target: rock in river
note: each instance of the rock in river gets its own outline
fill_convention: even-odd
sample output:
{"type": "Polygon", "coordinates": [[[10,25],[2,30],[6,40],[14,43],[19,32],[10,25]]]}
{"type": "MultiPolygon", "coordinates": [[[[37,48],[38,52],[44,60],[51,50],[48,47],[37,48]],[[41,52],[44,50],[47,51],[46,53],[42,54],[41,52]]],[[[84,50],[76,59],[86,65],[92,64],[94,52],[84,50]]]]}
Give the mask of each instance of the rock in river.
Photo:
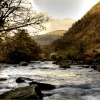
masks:
{"type": "Polygon", "coordinates": [[[31,85],[32,84],[37,84],[39,86],[40,90],[50,90],[55,89],[55,86],[50,84],[43,83],[33,82],[28,83],[31,85]]]}
{"type": "Polygon", "coordinates": [[[23,83],[27,81],[34,81],[32,79],[24,77],[20,77],[16,79],[16,83],[23,83]]]}
{"type": "Polygon", "coordinates": [[[60,66],[58,67],[63,68],[65,69],[70,68],[70,66],[69,62],[68,62],[64,60],[65,61],[60,61],[59,64],[60,66]]]}
{"type": "Polygon", "coordinates": [[[63,63],[62,65],[61,63],[59,67],[62,68],[67,69],[65,68],[70,68],[70,65],[68,64],[63,63]]]}
{"type": "Polygon", "coordinates": [[[4,78],[0,78],[0,81],[6,81],[8,79],[4,78]]]}
{"type": "Polygon", "coordinates": [[[33,85],[22,87],[17,88],[19,89],[12,90],[3,94],[0,95],[0,99],[9,100],[15,99],[18,100],[26,100],[24,99],[30,100],[28,99],[37,100],[43,100],[43,95],[40,90],[38,86],[35,84],[31,84],[33,85]]]}

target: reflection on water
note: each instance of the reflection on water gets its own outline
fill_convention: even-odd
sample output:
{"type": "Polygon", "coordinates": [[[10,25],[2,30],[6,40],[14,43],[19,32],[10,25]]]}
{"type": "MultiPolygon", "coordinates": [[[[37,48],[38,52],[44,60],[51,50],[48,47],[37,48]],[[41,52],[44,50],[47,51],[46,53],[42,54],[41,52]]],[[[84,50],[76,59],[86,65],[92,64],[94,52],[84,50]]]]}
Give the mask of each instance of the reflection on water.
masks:
{"type": "Polygon", "coordinates": [[[56,89],[47,91],[42,91],[44,95],[44,100],[79,100],[100,100],[100,73],[89,68],[81,68],[76,65],[72,65],[70,69],[62,69],[57,65],[51,63],[53,62],[48,61],[46,62],[41,62],[31,63],[27,66],[20,66],[16,65],[18,67],[13,67],[14,65],[9,65],[10,67],[5,68],[0,71],[0,78],[4,78],[2,77],[9,79],[6,81],[0,82],[0,93],[4,93],[2,92],[8,91],[15,88],[20,87],[18,86],[28,85],[28,83],[26,84],[27,83],[22,84],[18,84],[15,82],[16,78],[20,77],[25,77],[33,79],[33,81],[42,82],[52,84],[56,86],[56,89]]]}

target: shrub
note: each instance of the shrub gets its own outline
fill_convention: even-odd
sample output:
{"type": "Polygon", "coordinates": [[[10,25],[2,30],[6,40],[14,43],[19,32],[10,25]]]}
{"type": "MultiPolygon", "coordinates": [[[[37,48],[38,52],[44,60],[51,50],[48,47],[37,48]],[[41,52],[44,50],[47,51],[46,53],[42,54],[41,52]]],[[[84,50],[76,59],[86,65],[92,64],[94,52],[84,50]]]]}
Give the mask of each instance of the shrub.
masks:
{"type": "Polygon", "coordinates": [[[55,53],[53,53],[49,56],[51,56],[51,60],[55,60],[53,61],[57,60],[57,54],[55,53]]]}
{"type": "Polygon", "coordinates": [[[94,63],[94,59],[92,58],[86,58],[85,60],[85,64],[89,64],[90,65],[94,63]]]}

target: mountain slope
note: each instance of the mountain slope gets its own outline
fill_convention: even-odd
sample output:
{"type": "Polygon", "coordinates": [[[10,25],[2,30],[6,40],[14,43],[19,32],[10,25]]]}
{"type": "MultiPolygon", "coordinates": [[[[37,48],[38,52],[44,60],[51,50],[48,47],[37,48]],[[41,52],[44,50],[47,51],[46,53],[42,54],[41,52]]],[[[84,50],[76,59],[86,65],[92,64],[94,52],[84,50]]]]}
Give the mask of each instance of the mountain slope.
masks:
{"type": "Polygon", "coordinates": [[[83,46],[86,52],[95,50],[100,49],[100,2],[98,3],[93,7],[79,20],[73,24],[71,28],[69,28],[69,29],[63,37],[58,40],[54,42],[53,41],[53,45],[55,45],[55,48],[61,49],[61,46],[60,44],[64,44],[64,47],[62,47],[64,49],[69,48],[67,47],[79,44],[83,46]]]}
{"type": "Polygon", "coordinates": [[[66,34],[66,30],[58,30],[56,31],[51,32],[41,35],[39,35],[33,36],[33,38],[37,43],[41,45],[41,47],[42,47],[48,44],[61,37],[61,35],[62,37],[65,32],[66,34]]]}

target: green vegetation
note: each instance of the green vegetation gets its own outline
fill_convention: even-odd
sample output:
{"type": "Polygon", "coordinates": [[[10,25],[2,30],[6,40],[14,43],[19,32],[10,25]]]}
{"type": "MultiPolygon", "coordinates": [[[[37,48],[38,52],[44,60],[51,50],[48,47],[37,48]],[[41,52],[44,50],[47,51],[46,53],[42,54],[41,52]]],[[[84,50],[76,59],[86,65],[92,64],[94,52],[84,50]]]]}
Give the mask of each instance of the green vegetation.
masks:
{"type": "MultiPolygon", "coordinates": [[[[43,23],[50,21],[50,17],[45,15],[41,13],[37,13],[37,12],[33,10],[33,6],[31,4],[29,0],[0,0],[0,62],[13,63],[20,63],[18,62],[23,61],[37,60],[39,59],[40,53],[41,52],[40,48],[34,40],[30,37],[28,33],[29,33],[30,29],[34,28],[34,32],[33,33],[38,31],[42,29],[43,30],[44,28],[43,23]],[[28,30],[26,33],[25,29],[28,30]],[[13,35],[15,36],[12,36],[13,35]]],[[[31,31],[32,33],[32,30],[31,31]]]]}
{"type": "Polygon", "coordinates": [[[27,31],[25,31],[26,27],[27,26],[34,25],[30,27],[39,27],[39,29],[44,28],[42,25],[43,22],[46,22],[50,20],[50,18],[45,16],[42,14],[37,14],[35,11],[31,16],[32,11],[31,6],[28,8],[21,5],[26,4],[28,4],[29,3],[22,0],[12,1],[14,0],[1,0],[0,3],[0,8],[1,6],[0,13],[1,11],[0,16],[0,62],[11,62],[13,63],[18,62],[25,60],[23,61],[38,60],[40,57],[41,54],[41,58],[47,60],[47,59],[52,60],[62,60],[81,61],[81,59],[85,63],[91,64],[92,63],[99,63],[100,55],[99,57],[100,49],[100,2],[96,5],[89,11],[79,20],[72,25],[73,26],[69,28],[68,31],[62,30],[51,32],[50,33],[39,36],[30,37],[27,31]],[[42,50],[42,54],[39,46],[40,44],[43,49],[42,50]],[[12,33],[15,36],[11,36],[12,33]],[[16,4],[14,7],[13,4],[16,4]],[[10,4],[9,6],[7,5],[10,4]],[[30,7],[30,12],[29,10],[30,7]],[[11,21],[12,19],[12,23],[11,21]]]}
{"type": "Polygon", "coordinates": [[[29,35],[25,30],[18,30],[18,32],[13,36],[9,38],[11,39],[7,39],[5,42],[5,45],[2,51],[4,55],[3,54],[4,60],[5,62],[18,63],[21,61],[26,61],[28,62],[32,60],[38,60],[40,55],[41,50],[40,49],[40,48],[37,44],[29,35]],[[5,47],[5,51],[4,49],[5,47]]]}
{"type": "Polygon", "coordinates": [[[10,43],[8,44],[10,44],[10,48],[7,50],[9,50],[8,52],[8,56],[11,60],[15,60],[14,59],[18,62],[25,60],[24,61],[38,60],[39,56],[40,51],[41,52],[40,48],[34,40],[32,40],[28,33],[27,33],[23,30],[19,30],[19,32],[12,38],[15,39],[15,40],[10,43]],[[16,45],[15,43],[16,41],[16,45]]]}

